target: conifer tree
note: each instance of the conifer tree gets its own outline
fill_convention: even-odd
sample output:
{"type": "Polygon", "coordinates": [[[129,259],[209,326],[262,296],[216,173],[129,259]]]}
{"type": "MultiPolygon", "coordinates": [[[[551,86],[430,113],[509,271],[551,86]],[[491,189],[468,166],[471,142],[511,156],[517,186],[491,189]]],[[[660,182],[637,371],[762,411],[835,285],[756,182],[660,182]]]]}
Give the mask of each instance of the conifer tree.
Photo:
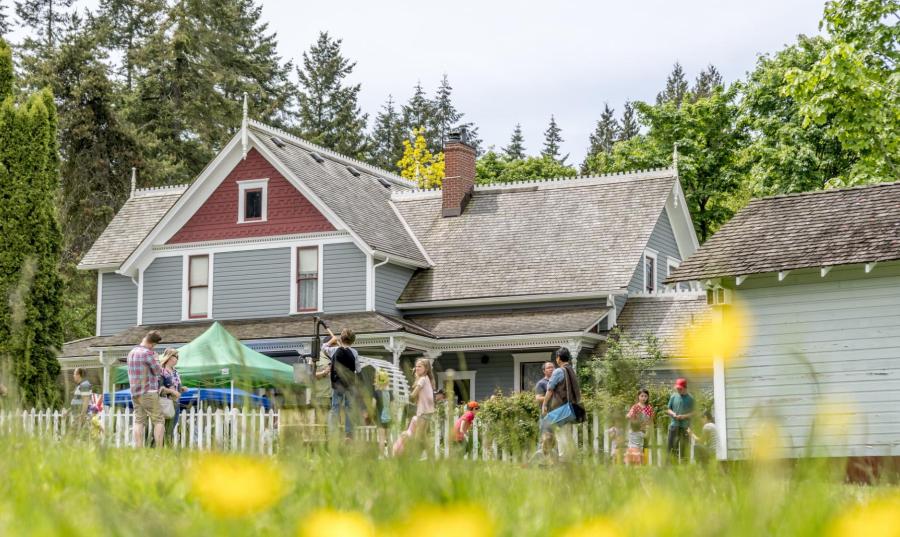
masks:
{"type": "Polygon", "coordinates": [[[696,101],[697,99],[710,97],[715,88],[723,86],[723,79],[721,75],[714,65],[709,64],[697,77],[691,91],[691,97],[692,101],[696,101]]]}
{"type": "Polygon", "coordinates": [[[427,96],[420,82],[416,83],[413,94],[402,109],[403,126],[409,140],[414,142],[416,139],[416,131],[425,139],[427,144],[429,140],[433,140],[436,138],[434,103],[427,96]]]}
{"type": "Polygon", "coordinates": [[[352,157],[363,157],[367,143],[364,131],[367,119],[358,106],[358,96],[361,84],[347,85],[345,80],[352,72],[356,64],[343,56],[340,49],[342,40],[331,38],[327,32],[321,32],[316,42],[303,55],[302,66],[298,66],[297,72],[300,83],[299,100],[299,124],[301,135],[310,141],[352,157]]]}
{"type": "Polygon", "coordinates": [[[618,137],[617,141],[626,141],[638,135],[639,133],[639,125],[634,113],[634,104],[630,101],[626,101],[624,105],[624,110],[618,137]]]}
{"type": "Polygon", "coordinates": [[[676,61],[670,74],[667,79],[666,87],[662,92],[658,94],[656,100],[657,104],[661,104],[669,102],[675,103],[676,108],[680,106],[688,92],[688,83],[682,67],[679,62],[676,61]]]}
{"type": "Polygon", "coordinates": [[[98,19],[102,24],[106,45],[113,50],[121,53],[121,74],[124,79],[126,91],[132,91],[135,65],[135,54],[143,45],[163,19],[166,7],[165,0],[101,0],[98,10],[98,19]]]}
{"type": "Polygon", "coordinates": [[[458,112],[451,99],[452,89],[449,83],[448,76],[444,74],[435,95],[433,109],[436,139],[433,141],[437,146],[432,148],[433,151],[442,149],[450,129],[456,125],[462,117],[462,113],[458,112]]]}
{"type": "MultiPolygon", "coordinates": [[[[23,103],[17,103],[6,94],[0,95],[0,152],[0,196],[5,201],[0,206],[0,231],[4,239],[0,244],[0,296],[5,297],[0,303],[0,356],[12,363],[16,387],[25,407],[57,406],[61,400],[55,383],[60,370],[56,355],[62,344],[62,326],[60,319],[62,285],[58,269],[60,257],[60,231],[56,216],[55,201],[59,184],[56,136],[56,114],[52,92],[45,90],[31,95],[23,103]]],[[[0,40],[0,80],[12,80],[12,62],[10,48],[0,40]]],[[[10,86],[5,84],[0,90],[9,92],[10,86]]]]}
{"type": "Polygon", "coordinates": [[[524,159],[526,157],[524,143],[524,137],[522,132],[521,125],[517,123],[511,137],[509,145],[503,148],[503,152],[507,159],[514,160],[524,159]]]}
{"type": "Polygon", "coordinates": [[[590,136],[590,145],[585,160],[582,165],[582,173],[588,172],[588,163],[594,157],[602,153],[607,155],[611,153],[613,145],[617,139],[619,134],[619,126],[614,114],[614,110],[605,104],[604,109],[594,131],[590,136]]]}
{"type": "Polygon", "coordinates": [[[0,3],[0,37],[6,35],[10,30],[10,23],[8,17],[6,13],[6,6],[0,3]]]}
{"type": "Polygon", "coordinates": [[[403,142],[406,138],[401,116],[394,106],[393,98],[389,94],[388,99],[376,116],[371,136],[371,163],[391,172],[399,173],[397,162],[402,158],[404,150],[403,142]]]}
{"type": "Polygon", "coordinates": [[[25,39],[25,48],[34,53],[41,59],[47,59],[57,44],[69,20],[70,10],[75,0],[16,0],[15,5],[16,14],[24,26],[32,30],[33,35],[25,39]]]}
{"type": "Polygon", "coordinates": [[[541,155],[555,160],[561,164],[565,164],[565,162],[568,158],[568,154],[560,158],[560,152],[561,144],[564,140],[561,136],[561,128],[559,128],[555,120],[555,116],[551,115],[550,123],[546,131],[544,132],[545,140],[541,155]]]}

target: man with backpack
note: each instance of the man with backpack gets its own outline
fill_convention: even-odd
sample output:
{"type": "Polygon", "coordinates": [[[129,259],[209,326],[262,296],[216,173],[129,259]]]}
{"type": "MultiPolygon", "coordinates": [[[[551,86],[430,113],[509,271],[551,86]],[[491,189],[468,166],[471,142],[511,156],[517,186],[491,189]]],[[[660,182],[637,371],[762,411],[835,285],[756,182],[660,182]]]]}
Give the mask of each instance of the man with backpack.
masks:
{"type": "Polygon", "coordinates": [[[559,367],[551,375],[543,402],[541,412],[544,417],[541,424],[542,442],[542,449],[545,457],[549,455],[556,439],[559,443],[559,456],[565,460],[571,456],[570,446],[572,438],[571,424],[582,421],[584,417],[584,411],[581,405],[580,387],[574,369],[571,365],[571,355],[568,349],[562,347],[556,351],[556,362],[559,367]]]}
{"type": "Polygon", "coordinates": [[[332,391],[328,426],[330,433],[339,425],[341,409],[343,406],[344,416],[344,430],[347,438],[352,440],[354,418],[357,381],[357,376],[361,371],[361,365],[357,351],[351,346],[355,341],[355,334],[350,328],[343,328],[339,336],[335,336],[329,328],[330,339],[323,345],[322,350],[331,359],[330,376],[332,391]]]}

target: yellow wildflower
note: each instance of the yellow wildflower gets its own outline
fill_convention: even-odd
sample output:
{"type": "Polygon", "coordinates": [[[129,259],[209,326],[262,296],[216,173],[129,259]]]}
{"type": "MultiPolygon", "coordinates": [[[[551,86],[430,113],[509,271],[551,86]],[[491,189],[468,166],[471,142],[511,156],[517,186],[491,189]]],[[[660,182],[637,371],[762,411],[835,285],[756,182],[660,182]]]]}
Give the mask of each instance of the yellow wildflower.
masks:
{"type": "Polygon", "coordinates": [[[714,359],[719,358],[726,360],[733,358],[741,352],[750,336],[749,331],[750,318],[746,310],[738,304],[734,304],[713,310],[709,318],[703,320],[686,330],[681,342],[681,355],[687,358],[700,367],[711,367],[714,359]]]}
{"type": "Polygon", "coordinates": [[[562,537],[619,537],[623,535],[616,525],[606,518],[595,518],[588,521],[568,528],[562,535],[562,537]]]}
{"type": "Polygon", "coordinates": [[[321,509],[307,516],[302,523],[298,532],[298,537],[376,537],[375,528],[371,521],[360,513],[352,512],[344,512],[328,509],[321,509]]]}
{"type": "Polygon", "coordinates": [[[222,517],[240,517],[262,512],[276,503],[283,495],[285,486],[283,478],[275,465],[269,461],[242,456],[207,455],[200,458],[190,469],[189,476],[193,494],[207,511],[222,517]]]}
{"type": "Polygon", "coordinates": [[[493,537],[495,533],[495,527],[492,519],[483,508],[475,505],[456,504],[448,506],[421,506],[413,510],[407,519],[400,524],[396,533],[391,532],[392,535],[398,535],[404,537],[418,537],[422,536],[435,537],[493,537]]]}
{"type": "Polygon", "coordinates": [[[850,509],[838,518],[836,522],[830,527],[828,535],[836,537],[855,536],[900,537],[900,494],[874,501],[850,509]]]}

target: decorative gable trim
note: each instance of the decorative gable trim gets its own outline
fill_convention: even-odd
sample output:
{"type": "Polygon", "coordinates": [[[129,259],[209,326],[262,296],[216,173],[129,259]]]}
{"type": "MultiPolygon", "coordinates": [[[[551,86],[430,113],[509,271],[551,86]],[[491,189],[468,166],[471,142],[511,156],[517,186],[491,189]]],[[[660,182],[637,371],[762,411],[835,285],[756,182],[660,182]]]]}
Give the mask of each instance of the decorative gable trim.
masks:
{"type": "Polygon", "coordinates": [[[666,201],[665,208],[665,213],[668,217],[674,234],[682,261],[688,259],[699,247],[699,243],[683,191],[679,180],[676,179],[674,186],[666,201]]]}

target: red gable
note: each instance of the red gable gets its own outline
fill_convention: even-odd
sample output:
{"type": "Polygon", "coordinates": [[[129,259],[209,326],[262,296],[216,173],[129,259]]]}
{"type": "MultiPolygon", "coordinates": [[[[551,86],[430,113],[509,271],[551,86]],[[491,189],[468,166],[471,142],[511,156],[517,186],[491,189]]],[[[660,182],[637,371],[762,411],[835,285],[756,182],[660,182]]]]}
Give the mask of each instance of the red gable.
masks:
{"type": "Polygon", "coordinates": [[[331,231],[335,229],[322,214],[258,152],[254,149],[248,153],[246,160],[240,162],[184,226],[169,240],[168,244],[317,232],[331,231]],[[238,181],[268,178],[267,193],[267,221],[238,223],[239,192],[238,181]]]}

